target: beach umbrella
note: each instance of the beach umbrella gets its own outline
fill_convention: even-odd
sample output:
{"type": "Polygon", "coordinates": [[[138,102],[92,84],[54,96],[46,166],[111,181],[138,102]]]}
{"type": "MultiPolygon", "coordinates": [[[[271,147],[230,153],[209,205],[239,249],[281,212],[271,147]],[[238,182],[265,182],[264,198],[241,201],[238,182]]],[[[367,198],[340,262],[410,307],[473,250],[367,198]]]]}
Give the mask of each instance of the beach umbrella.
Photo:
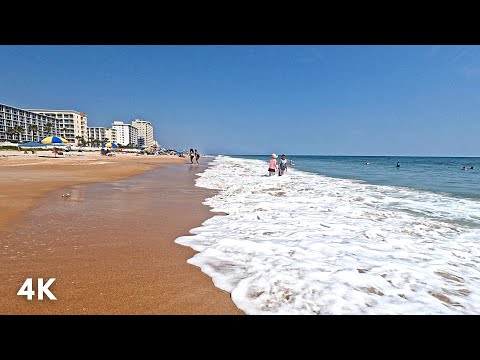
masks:
{"type": "MultiPolygon", "coordinates": [[[[54,136],[50,136],[45,138],[40,142],[43,144],[53,144],[54,146],[54,151],[55,149],[55,144],[63,145],[69,142],[65,139],[61,137],[54,136]]],[[[57,154],[55,150],[55,158],[57,154]]]]}
{"type": "Polygon", "coordinates": [[[118,147],[115,143],[107,142],[109,143],[104,143],[103,142],[102,147],[111,148],[118,148],[118,147]]]}
{"type": "Polygon", "coordinates": [[[47,146],[41,143],[35,142],[31,141],[33,142],[22,143],[24,144],[19,144],[19,147],[24,147],[35,148],[39,148],[47,146]]]}
{"type": "Polygon", "coordinates": [[[69,142],[65,139],[61,137],[54,136],[50,136],[48,137],[47,137],[42,140],[41,141],[42,144],[65,144],[69,142]]]}

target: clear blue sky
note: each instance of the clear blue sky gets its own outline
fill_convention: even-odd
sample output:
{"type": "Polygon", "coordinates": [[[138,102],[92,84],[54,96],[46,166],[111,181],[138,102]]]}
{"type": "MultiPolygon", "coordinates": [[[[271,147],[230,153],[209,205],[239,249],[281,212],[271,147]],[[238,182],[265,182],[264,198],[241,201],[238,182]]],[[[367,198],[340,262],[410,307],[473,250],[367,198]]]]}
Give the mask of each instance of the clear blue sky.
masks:
{"type": "Polygon", "coordinates": [[[110,126],[115,119],[128,122],[137,117],[154,123],[155,138],[163,145],[181,148],[197,148],[203,153],[246,154],[263,154],[270,153],[344,155],[415,155],[480,156],[480,46],[358,46],[0,46],[0,102],[23,108],[49,108],[72,109],[87,112],[89,126],[110,126]]]}

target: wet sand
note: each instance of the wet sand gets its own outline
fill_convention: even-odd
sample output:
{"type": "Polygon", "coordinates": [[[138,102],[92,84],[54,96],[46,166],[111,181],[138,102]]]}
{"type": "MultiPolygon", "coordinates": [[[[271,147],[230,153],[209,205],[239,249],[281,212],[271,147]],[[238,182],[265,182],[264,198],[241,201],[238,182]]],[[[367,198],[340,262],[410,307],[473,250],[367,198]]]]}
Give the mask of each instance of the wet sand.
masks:
{"type": "Polygon", "coordinates": [[[243,314],[231,301],[230,294],[215,287],[209,277],[185,261],[196,253],[191,249],[174,243],[176,237],[188,234],[189,229],[200,226],[203,221],[213,215],[206,206],[200,203],[213,192],[194,187],[195,173],[204,169],[206,165],[196,166],[187,165],[182,158],[182,164],[165,165],[135,176],[113,182],[74,186],[50,192],[5,232],[0,235],[0,314],[243,314]],[[26,300],[26,296],[16,296],[17,291],[27,277],[57,278],[50,288],[58,301],[26,300]],[[70,197],[61,197],[66,192],[70,193],[70,197]]]}

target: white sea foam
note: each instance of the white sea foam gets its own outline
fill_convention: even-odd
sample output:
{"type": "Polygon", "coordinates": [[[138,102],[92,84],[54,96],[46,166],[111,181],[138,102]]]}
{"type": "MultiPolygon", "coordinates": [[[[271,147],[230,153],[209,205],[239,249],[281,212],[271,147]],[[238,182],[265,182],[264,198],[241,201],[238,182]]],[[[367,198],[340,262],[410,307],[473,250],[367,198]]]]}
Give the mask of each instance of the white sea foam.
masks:
{"type": "Polygon", "coordinates": [[[202,226],[191,230],[192,236],[179,237],[176,241],[200,252],[187,261],[199,267],[212,278],[215,286],[230,292],[234,303],[248,314],[480,314],[480,202],[396,187],[370,185],[350,180],[330,178],[293,169],[284,176],[266,177],[267,162],[219,156],[196,181],[196,186],[219,190],[218,194],[204,201],[217,212],[226,212],[226,216],[215,216],[204,222],[202,226]]]}

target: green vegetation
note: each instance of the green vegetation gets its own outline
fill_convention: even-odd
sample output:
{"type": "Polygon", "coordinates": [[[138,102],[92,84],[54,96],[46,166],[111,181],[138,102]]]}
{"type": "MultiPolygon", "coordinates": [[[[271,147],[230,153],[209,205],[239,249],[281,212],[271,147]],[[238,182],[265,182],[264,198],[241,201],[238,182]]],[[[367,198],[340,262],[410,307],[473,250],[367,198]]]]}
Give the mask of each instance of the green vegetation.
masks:
{"type": "Polygon", "coordinates": [[[87,145],[87,141],[85,140],[83,136],[81,136],[78,135],[74,137],[78,140],[78,145],[82,147],[85,147],[87,145]]]}
{"type": "Polygon", "coordinates": [[[44,128],[48,135],[49,133],[50,135],[51,130],[53,126],[53,124],[49,122],[44,126],[44,128]]]}

